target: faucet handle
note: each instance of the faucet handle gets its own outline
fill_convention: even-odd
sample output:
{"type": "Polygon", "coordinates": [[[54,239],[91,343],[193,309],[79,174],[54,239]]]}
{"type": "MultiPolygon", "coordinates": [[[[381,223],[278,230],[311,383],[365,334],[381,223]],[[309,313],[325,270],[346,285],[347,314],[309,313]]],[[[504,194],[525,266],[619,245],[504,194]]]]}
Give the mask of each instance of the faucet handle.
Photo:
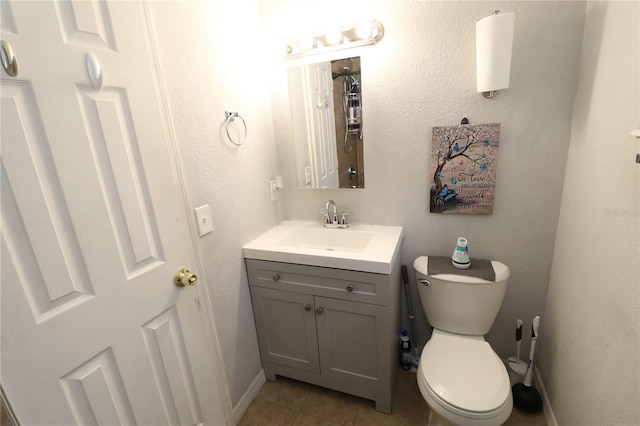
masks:
{"type": "Polygon", "coordinates": [[[352,216],[356,213],[352,212],[343,212],[342,214],[341,212],[340,224],[344,224],[344,225],[348,224],[347,216],[352,216]]]}
{"type": "Polygon", "coordinates": [[[317,211],[317,214],[321,214],[324,215],[324,222],[327,223],[331,223],[331,219],[329,215],[329,211],[327,210],[321,210],[317,211]]]}

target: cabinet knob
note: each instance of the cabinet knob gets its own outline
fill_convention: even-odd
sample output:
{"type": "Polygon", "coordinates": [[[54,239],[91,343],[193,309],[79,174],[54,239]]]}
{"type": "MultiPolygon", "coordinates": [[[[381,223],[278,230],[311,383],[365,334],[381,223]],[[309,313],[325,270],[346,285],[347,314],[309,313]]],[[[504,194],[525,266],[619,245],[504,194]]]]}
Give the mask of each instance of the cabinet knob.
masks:
{"type": "Polygon", "coordinates": [[[304,310],[308,312],[311,310],[311,306],[310,304],[306,304],[305,306],[304,304],[304,310]]]}
{"type": "Polygon", "coordinates": [[[279,274],[278,275],[277,273],[273,275],[272,278],[274,281],[278,281],[280,277],[279,274]]]}
{"type": "Polygon", "coordinates": [[[354,288],[352,284],[349,284],[346,286],[346,290],[349,292],[353,292],[354,288]]]}
{"type": "Polygon", "coordinates": [[[322,307],[318,307],[316,310],[316,314],[321,315],[323,314],[323,309],[322,307]]]}

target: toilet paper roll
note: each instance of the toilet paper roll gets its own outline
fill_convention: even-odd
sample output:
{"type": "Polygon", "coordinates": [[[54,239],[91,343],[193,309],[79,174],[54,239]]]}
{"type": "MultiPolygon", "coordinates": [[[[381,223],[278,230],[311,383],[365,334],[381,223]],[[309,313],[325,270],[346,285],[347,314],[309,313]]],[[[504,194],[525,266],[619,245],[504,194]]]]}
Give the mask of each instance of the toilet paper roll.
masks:
{"type": "Polygon", "coordinates": [[[512,51],[515,17],[514,13],[501,13],[484,18],[476,23],[476,51],[477,73],[477,92],[483,92],[501,90],[509,87],[512,51]]]}

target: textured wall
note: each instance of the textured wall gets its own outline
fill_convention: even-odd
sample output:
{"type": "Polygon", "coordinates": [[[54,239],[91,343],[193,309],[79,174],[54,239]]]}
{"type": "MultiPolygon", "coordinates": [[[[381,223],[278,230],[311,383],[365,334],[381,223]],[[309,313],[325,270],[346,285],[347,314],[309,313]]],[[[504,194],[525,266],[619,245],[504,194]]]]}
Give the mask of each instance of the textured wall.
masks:
{"type": "Polygon", "coordinates": [[[539,367],[559,425],[640,425],[640,228],[640,165],[634,163],[635,154],[640,151],[639,140],[629,135],[640,117],[639,55],[640,51],[638,23],[640,4],[636,2],[594,2],[588,4],[580,75],[573,119],[573,127],[544,321],[540,342],[539,367]]]}
{"type": "MultiPolygon", "coordinates": [[[[263,33],[255,1],[153,2],[151,6],[178,147],[180,149],[191,208],[211,203],[215,219],[214,232],[198,240],[205,271],[202,273],[212,296],[216,325],[234,406],[261,368],[241,250],[242,245],[283,218],[312,219],[328,198],[336,199],[341,210],[353,210],[361,222],[404,225],[403,255],[405,265],[421,254],[449,255],[457,236],[469,237],[472,255],[500,259],[512,268],[512,277],[502,310],[488,339],[502,356],[511,354],[514,318],[522,317],[529,325],[532,316],[543,313],[564,176],[579,63],[585,2],[314,2],[260,0],[263,33]],[[356,22],[362,16],[375,17],[385,24],[387,33],[379,46],[363,49],[366,190],[297,190],[293,164],[284,66],[271,60],[276,55],[256,42],[266,35],[299,34],[305,27],[320,27],[340,15],[340,22],[356,22]],[[472,123],[501,122],[501,148],[498,163],[496,202],[493,216],[439,216],[428,213],[429,164],[431,126],[455,124],[466,115],[472,123]],[[495,9],[516,12],[511,88],[490,101],[475,93],[475,22],[495,9]],[[219,136],[225,109],[241,111],[250,128],[246,145],[236,149],[219,136]],[[280,172],[285,182],[284,201],[274,203],[268,201],[267,181],[280,172]]],[[[582,394],[579,399],[569,393],[577,388],[589,388],[615,377],[614,367],[636,362],[637,344],[637,275],[632,275],[634,263],[619,265],[613,255],[624,251],[619,247],[630,229],[638,235],[633,195],[605,198],[618,217],[603,217],[602,194],[606,194],[623,163],[627,167],[631,156],[618,157],[617,150],[610,151],[606,167],[598,144],[609,136],[608,128],[623,129],[625,136],[638,118],[637,96],[629,101],[621,95],[600,94],[615,89],[619,74],[605,65],[629,64],[627,57],[610,57],[600,50],[599,30],[616,28],[609,20],[639,15],[590,6],[584,68],[574,119],[572,150],[548,309],[544,317],[539,358],[543,378],[549,384],[559,419],[571,425],[580,411],[598,405],[582,394]],[[585,260],[571,256],[590,244],[605,245],[615,284],[603,292],[585,279],[605,270],[583,267],[601,262],[600,251],[588,250],[585,260]],[[616,111],[621,102],[636,102],[630,125],[608,126],[626,116],[606,112],[616,111]],[[588,322],[604,300],[606,314],[601,325],[588,322]],[[584,321],[598,331],[595,339],[587,332],[575,334],[584,321]],[[604,356],[606,348],[613,345],[625,348],[614,356],[604,356]],[[600,87],[596,73],[605,72],[611,84],[600,87]],[[569,364],[566,353],[578,354],[578,362],[569,364]],[[605,363],[603,370],[594,376],[593,364],[605,363]],[[607,333],[606,330],[635,330],[635,333],[607,333]],[[595,121],[596,113],[603,113],[606,121],[595,121]],[[585,178],[593,189],[583,192],[585,178]],[[623,284],[635,281],[635,292],[623,284]]],[[[614,411],[638,416],[621,406],[626,399],[616,389],[638,393],[637,381],[620,378],[623,386],[605,390],[620,402],[611,404],[614,411]]],[[[418,316],[419,336],[423,342],[429,334],[422,317],[418,316]]],[[[626,78],[637,77],[638,64],[626,69],[626,78]]],[[[615,36],[602,38],[602,46],[614,43],[615,36]]]]}
{"type": "MultiPolygon", "coordinates": [[[[404,227],[403,262],[409,265],[422,254],[451,255],[457,236],[468,237],[472,256],[502,260],[512,269],[512,275],[502,308],[488,339],[500,355],[506,356],[515,351],[514,332],[515,319],[521,317],[530,328],[532,316],[543,313],[553,251],[577,79],[583,30],[585,2],[430,2],[426,1],[300,2],[293,0],[266,0],[260,2],[263,25],[267,34],[296,34],[310,28],[322,28],[330,22],[358,22],[358,18],[371,17],[382,21],[387,32],[379,45],[362,49],[363,115],[365,138],[366,190],[297,190],[291,140],[285,70],[275,68],[271,77],[274,126],[280,170],[284,178],[286,215],[290,219],[314,219],[328,198],[336,199],[339,209],[357,213],[352,220],[367,223],[400,225],[404,227]],[[501,132],[494,214],[489,216],[462,216],[429,214],[428,194],[430,182],[429,158],[432,126],[456,125],[466,115],[472,123],[501,123],[501,132]],[[494,9],[517,13],[510,89],[502,92],[494,100],[486,100],[475,91],[475,21],[491,14],[494,9]]],[[[419,342],[423,344],[429,334],[415,293],[419,342]]]]}
{"type": "Polygon", "coordinates": [[[214,221],[214,231],[198,240],[198,247],[205,269],[199,272],[201,284],[206,281],[212,300],[216,328],[233,405],[237,403],[261,369],[248,285],[241,250],[243,245],[282,219],[281,202],[270,202],[267,181],[278,175],[267,82],[258,70],[262,63],[262,52],[254,41],[260,38],[257,3],[252,0],[234,2],[150,2],[164,80],[186,183],[190,206],[194,208],[206,203],[210,204],[214,221]],[[247,142],[242,146],[236,147],[225,141],[220,133],[225,110],[238,111],[245,118],[248,128],[247,142]]]}

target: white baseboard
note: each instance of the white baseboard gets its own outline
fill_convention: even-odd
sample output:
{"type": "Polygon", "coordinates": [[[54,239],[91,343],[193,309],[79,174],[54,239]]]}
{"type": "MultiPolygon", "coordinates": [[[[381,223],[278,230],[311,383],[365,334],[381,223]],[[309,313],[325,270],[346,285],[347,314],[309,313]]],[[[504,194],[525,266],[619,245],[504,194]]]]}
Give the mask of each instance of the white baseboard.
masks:
{"type": "Polygon", "coordinates": [[[266,382],[266,378],[263,370],[261,369],[258,374],[249,387],[241,399],[238,403],[233,410],[233,416],[234,424],[238,424],[240,420],[244,414],[247,410],[249,406],[254,399],[264,383],[266,382]]]}
{"type": "Polygon", "coordinates": [[[540,393],[542,397],[543,401],[543,408],[546,421],[548,426],[558,426],[557,421],[553,412],[549,397],[547,393],[538,370],[534,364],[534,383],[536,388],[540,393]]]}

